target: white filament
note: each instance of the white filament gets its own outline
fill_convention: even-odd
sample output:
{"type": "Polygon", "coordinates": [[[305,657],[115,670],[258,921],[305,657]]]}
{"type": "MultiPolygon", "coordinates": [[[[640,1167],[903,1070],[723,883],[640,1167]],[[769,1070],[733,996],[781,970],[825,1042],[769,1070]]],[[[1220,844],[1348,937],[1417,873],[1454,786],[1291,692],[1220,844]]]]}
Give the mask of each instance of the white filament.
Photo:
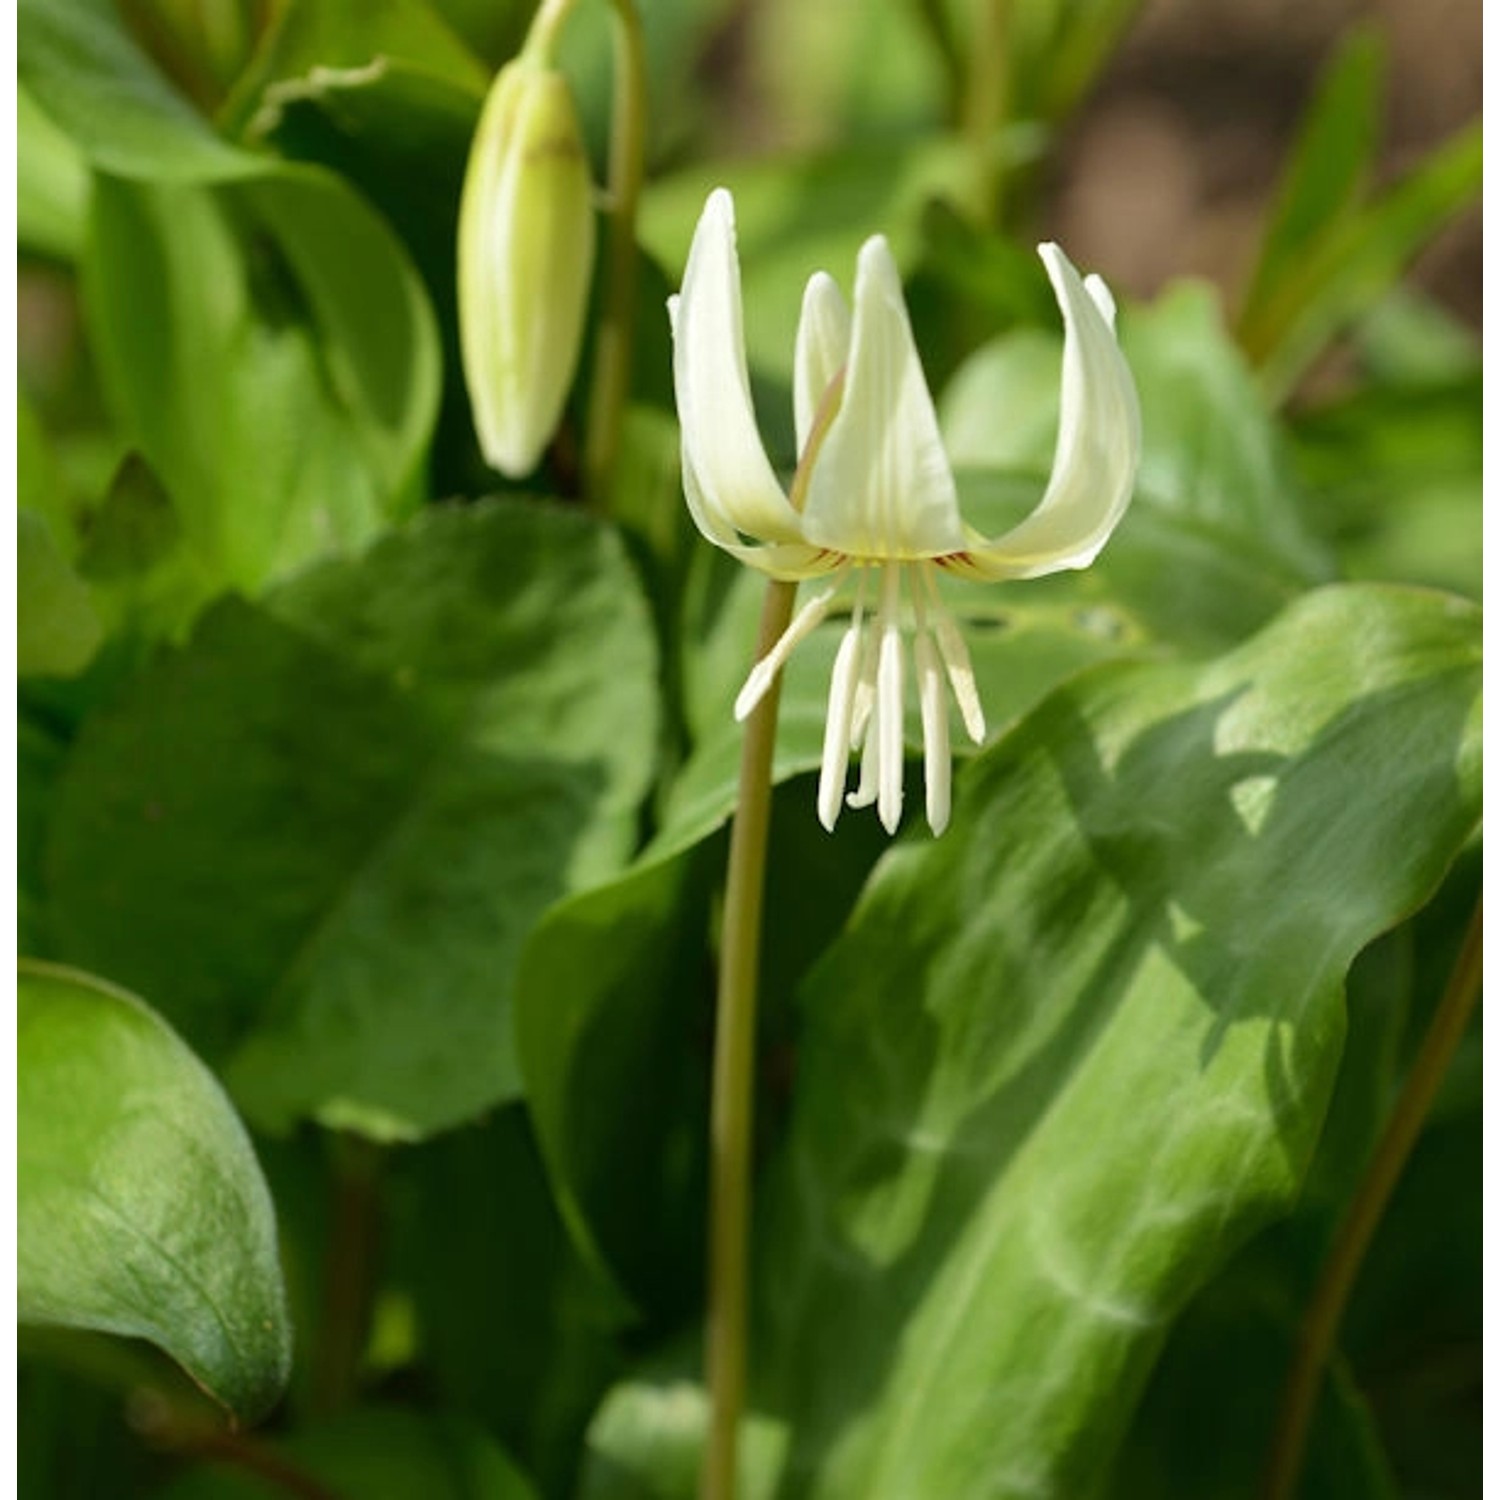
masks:
{"type": "Polygon", "coordinates": [[[771,650],[752,669],[735,702],[734,714],[737,721],[743,721],[758,705],[793,651],[826,617],[838,586],[836,582],[803,605],[771,650]]]}

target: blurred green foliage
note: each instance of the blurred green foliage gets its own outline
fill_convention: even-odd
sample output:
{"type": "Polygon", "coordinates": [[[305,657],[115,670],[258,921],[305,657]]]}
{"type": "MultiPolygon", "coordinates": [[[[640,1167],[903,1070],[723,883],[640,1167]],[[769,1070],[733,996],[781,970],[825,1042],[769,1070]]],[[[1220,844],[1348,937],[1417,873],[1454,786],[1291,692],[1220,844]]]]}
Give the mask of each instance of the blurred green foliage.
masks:
{"type": "MultiPolygon", "coordinates": [[[[468,140],[491,73],[520,47],[533,7],[459,0],[22,0],[19,10],[18,714],[21,1075],[22,1495],[687,1498],[706,1412],[697,1373],[717,897],[740,738],[729,709],[752,654],[759,582],[699,542],[681,502],[665,308],[708,188],[736,192],[752,384],[775,462],[792,467],[792,340],[803,281],[820,267],[845,281],[867,234],[891,238],[968,516],[988,529],[1036,503],[1056,441],[1060,327],[1033,247],[1068,135],[1132,31],[1132,1],[644,4],[651,109],[633,398],[607,519],[579,501],[580,398],[533,479],[502,485],[479,461],[458,368],[452,245],[468,140]],[[264,1423],[233,1431],[170,1362],[224,1404],[264,1423]]],[[[1479,194],[1477,126],[1386,180],[1379,166],[1389,47],[1363,26],[1335,51],[1287,153],[1242,294],[1181,281],[1119,313],[1145,425],[1137,498],[1097,567],[1013,589],[952,585],[991,721],[942,842],[848,817],[830,841],[812,817],[827,678],[843,620],[821,626],[787,671],[777,760],[758,1100],[757,1316],[744,1494],[834,1500],[1254,1494],[1303,1304],[1402,1082],[1477,898],[1481,366],[1474,332],[1403,278],[1414,255],[1479,194]]],[[[1469,1038],[1371,1251],[1314,1425],[1303,1495],[1463,1497],[1478,1490],[1478,1053],[1469,1038]]],[[[602,175],[611,101],[608,7],[581,4],[563,54],[602,175]]]]}

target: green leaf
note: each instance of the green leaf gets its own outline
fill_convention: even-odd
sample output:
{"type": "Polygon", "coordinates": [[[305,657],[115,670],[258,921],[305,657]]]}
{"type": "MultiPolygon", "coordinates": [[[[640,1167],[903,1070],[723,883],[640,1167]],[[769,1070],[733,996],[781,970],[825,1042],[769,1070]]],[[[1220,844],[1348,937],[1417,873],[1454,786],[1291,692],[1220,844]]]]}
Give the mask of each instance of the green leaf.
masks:
{"type": "Polygon", "coordinates": [[[16,210],[19,247],[25,251],[69,262],[76,259],[82,241],[88,194],[88,169],[76,147],[47,116],[24,87],[18,89],[16,98],[17,148],[16,210]]]}
{"type": "Polygon", "coordinates": [[[277,171],[277,165],[242,151],[222,140],[147,60],[124,29],[111,0],[20,0],[17,15],[18,72],[23,86],[98,170],[122,176],[174,182],[226,181],[277,171]]]}
{"type": "Polygon", "coordinates": [[[435,409],[439,375],[434,329],[419,286],[374,215],[343,186],[305,176],[268,179],[235,187],[154,186],[101,177],[96,184],[85,263],[87,301],[103,380],[127,428],[171,493],[192,549],[212,576],[249,591],[329,550],[354,549],[412,502],[435,409]]]}
{"type": "Polygon", "coordinates": [[[23,509],[17,512],[17,670],[23,675],[74,676],[87,666],[102,640],[103,630],[88,587],[64,559],[44,518],[32,511],[23,509]]]}
{"type": "Polygon", "coordinates": [[[1115,49],[1138,9],[1141,0],[1033,0],[1006,11],[1006,44],[1009,51],[1007,112],[1011,119],[1061,120],[1070,115],[1115,49]]]}
{"type": "Polygon", "coordinates": [[[245,1419],[255,1418],[274,1402],[287,1378],[292,1344],[276,1247],[274,1212],[248,1138],[217,1082],[163,1021],[134,997],[83,973],[23,959],[18,972],[18,1314],[23,1322],[92,1329],[150,1339],[172,1355],[204,1389],[245,1419]]]}
{"type": "Polygon", "coordinates": [[[91,336],[106,392],[126,431],[169,489],[190,543],[213,586],[253,589],[327,551],[356,546],[409,506],[417,494],[442,379],[436,326],[421,283],[389,229],[339,178],[324,170],[242,150],[217,136],[148,63],[104,0],[23,5],[19,20],[20,70],[37,99],[98,172],[82,262],[91,336]]]}
{"type": "Polygon", "coordinates": [[[295,99],[362,88],[391,72],[414,74],[462,91],[481,101],[491,73],[427,0],[323,0],[319,5],[287,7],[277,16],[251,67],[240,77],[222,114],[232,125],[246,123],[252,135],[264,135],[279,110],[295,99]]]}
{"type": "Polygon", "coordinates": [[[1261,372],[1262,385],[1275,401],[1286,399],[1315,357],[1359,316],[1374,307],[1396,284],[1411,260],[1453,216],[1474,204],[1482,189],[1482,131],[1478,122],[1448,140],[1385,192],[1322,238],[1315,252],[1308,253],[1257,327],[1256,338],[1245,345],[1261,372]]]}
{"type": "MultiPolygon", "coordinates": [[[[275,1444],[271,1451],[319,1486],[317,1491],[362,1500],[536,1500],[537,1490],[504,1452],[478,1428],[455,1416],[425,1414],[398,1407],[373,1407],[351,1412],[321,1426],[309,1428],[275,1444]]],[[[277,1479],[215,1465],[190,1473],[160,1492],[164,1500],[284,1500],[289,1487],[277,1479]]]]}
{"type": "Polygon", "coordinates": [[[563,511],[513,502],[435,510],[359,558],[322,565],[272,595],[264,609],[229,601],[207,614],[186,650],[165,652],[113,708],[89,719],[58,789],[49,860],[52,932],[59,950],[147,990],[211,1061],[224,1064],[232,1090],[256,1121],[277,1130],[305,1114],[381,1136],[412,1137],[459,1122],[517,1091],[509,1009],[514,966],[529,926],[559,896],[615,874],[633,851],[638,806],[652,775],[656,736],[655,654],[646,604],[614,533],[563,511]]]}
{"type": "Polygon", "coordinates": [[[1108,664],[1061,688],[960,776],[953,824],[940,842],[906,841],[883,861],[846,929],[805,986],[795,1108],[787,1151],[761,1211],[762,1402],[796,1420],[787,1480],[793,1492],[821,1497],[1084,1493],[1101,1477],[1173,1316],[1240,1241],[1292,1205],[1323,1119],[1343,1039],[1342,978],[1358,950],[1429,897],[1479,813],[1478,612],[1449,596],[1349,586],[1312,592],[1244,646],[1204,666],[1108,664]]]}
{"type": "Polygon", "coordinates": [[[1318,240],[1355,209],[1363,196],[1378,146],[1387,58],[1381,34],[1371,26],[1351,30],[1322,78],[1292,146],[1240,316],[1241,331],[1250,330],[1318,240]]]}

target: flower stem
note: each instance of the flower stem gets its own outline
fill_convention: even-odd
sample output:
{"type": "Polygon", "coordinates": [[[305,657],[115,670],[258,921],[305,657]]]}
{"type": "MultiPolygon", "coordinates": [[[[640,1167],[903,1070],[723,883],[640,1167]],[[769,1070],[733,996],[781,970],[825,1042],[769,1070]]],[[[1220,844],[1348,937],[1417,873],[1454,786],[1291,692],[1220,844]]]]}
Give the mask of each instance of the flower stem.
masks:
{"type": "Polygon", "coordinates": [[[608,187],[609,219],[603,309],[597,333],[584,460],[586,495],[593,506],[605,509],[616,462],[629,390],[634,334],[637,268],[636,217],[644,175],[646,128],[646,67],[643,32],[635,0],[611,0],[614,14],[614,77],[608,187]]]}
{"type": "Polygon", "coordinates": [[[996,137],[1004,120],[1007,107],[1011,0],[984,0],[979,12],[975,41],[971,54],[963,111],[964,132],[969,144],[973,205],[980,222],[988,227],[1000,223],[1002,208],[1002,178],[996,137]]]}
{"type": "Polygon", "coordinates": [[[1482,975],[1482,906],[1476,906],[1464,943],[1443,996],[1359,1188],[1339,1228],[1303,1322],[1296,1353],[1285,1387],[1262,1492],[1263,1500],[1292,1500],[1300,1472],[1311,1421],[1322,1386],[1323,1374],[1343,1312],[1365,1254],[1433,1102],[1477,1001],[1482,975]]]}
{"type": "MultiPolygon", "coordinates": [[[[707,1377],[712,1413],[700,1486],[701,1500],[732,1500],[735,1493],[737,1438],[746,1385],[747,1283],[756,1009],[762,905],[780,685],[779,675],[747,720],[741,758],[737,807],[731,835],[719,969],[719,992],[714,1057],[711,1139],[707,1339],[707,1377]]],[[[795,583],[769,582],[761,617],[756,660],[762,660],[789,625],[796,594],[795,583]]]]}

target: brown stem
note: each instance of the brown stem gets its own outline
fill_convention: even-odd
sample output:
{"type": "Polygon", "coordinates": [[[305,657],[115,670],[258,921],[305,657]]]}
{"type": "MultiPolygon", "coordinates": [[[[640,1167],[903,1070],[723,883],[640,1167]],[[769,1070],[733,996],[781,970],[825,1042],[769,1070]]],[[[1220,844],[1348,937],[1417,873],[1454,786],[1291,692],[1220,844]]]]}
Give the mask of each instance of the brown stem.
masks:
{"type": "Polygon", "coordinates": [[[1301,1471],[1308,1434],[1334,1338],[1362,1261],[1445,1075],[1478,998],[1482,975],[1482,904],[1476,907],[1450,980],[1363,1179],[1337,1233],[1302,1324],[1297,1351],[1285,1387],[1262,1492],[1263,1500],[1291,1500],[1301,1471]]]}

